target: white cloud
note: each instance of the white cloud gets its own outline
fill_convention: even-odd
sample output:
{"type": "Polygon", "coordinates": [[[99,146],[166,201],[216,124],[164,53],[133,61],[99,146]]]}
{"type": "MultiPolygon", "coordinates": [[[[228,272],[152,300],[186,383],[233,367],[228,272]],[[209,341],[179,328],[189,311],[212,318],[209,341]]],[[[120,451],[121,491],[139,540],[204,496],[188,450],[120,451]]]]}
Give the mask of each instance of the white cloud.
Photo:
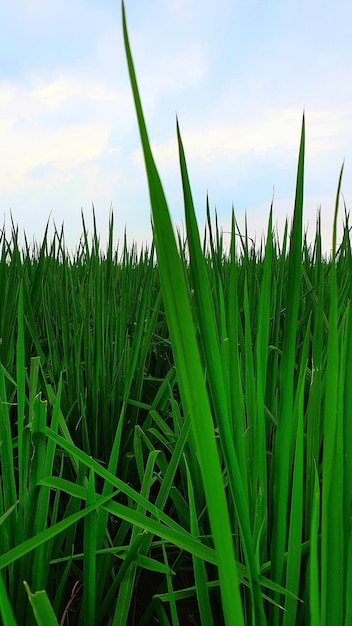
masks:
{"type": "Polygon", "coordinates": [[[63,103],[68,101],[82,92],[80,86],[77,84],[64,77],[60,77],[51,81],[46,81],[40,78],[34,81],[39,84],[31,90],[31,96],[38,101],[38,104],[47,107],[54,108],[58,107],[63,103]]]}
{"type": "Polygon", "coordinates": [[[18,191],[19,187],[39,187],[43,182],[52,184],[62,179],[63,171],[66,172],[66,178],[71,167],[79,163],[83,163],[97,157],[102,153],[106,146],[109,133],[109,128],[103,124],[93,123],[71,128],[67,127],[60,129],[47,130],[41,132],[33,128],[19,130],[4,127],[4,123],[0,123],[0,133],[6,145],[6,160],[0,172],[0,184],[3,192],[10,192],[12,188],[18,191]],[[31,173],[37,166],[48,164],[52,173],[48,181],[32,177],[31,173]],[[52,174],[55,169],[58,176],[52,174]]]}
{"type": "Polygon", "coordinates": [[[121,107],[121,104],[126,103],[126,97],[119,93],[107,88],[102,84],[95,82],[83,81],[72,78],[60,72],[58,76],[50,81],[35,77],[32,79],[33,87],[30,91],[30,95],[40,106],[52,108],[57,108],[64,103],[69,101],[78,96],[98,102],[110,102],[121,107]]]}
{"type": "Polygon", "coordinates": [[[42,19],[46,14],[50,14],[55,11],[63,7],[64,3],[60,0],[51,0],[49,4],[46,0],[32,0],[29,2],[26,0],[16,0],[16,3],[18,6],[19,11],[27,17],[33,19],[38,17],[42,19]]]}
{"type": "Polygon", "coordinates": [[[179,13],[183,15],[192,5],[193,4],[193,0],[173,0],[171,4],[172,11],[176,12],[174,13],[179,13]]]}
{"type": "MultiPolygon", "coordinates": [[[[231,160],[251,152],[264,157],[271,150],[280,148],[280,159],[285,161],[297,158],[301,127],[302,111],[297,109],[271,109],[262,116],[246,124],[208,125],[204,124],[202,129],[193,129],[181,130],[183,142],[187,158],[199,161],[215,163],[223,159],[231,160]]],[[[334,150],[348,144],[352,135],[352,127],[350,120],[349,108],[345,107],[336,113],[326,110],[306,112],[306,153],[308,157],[313,158],[320,154],[334,150]]],[[[172,165],[177,157],[177,145],[176,137],[167,139],[163,142],[153,142],[153,153],[158,164],[166,167],[172,165]]],[[[134,156],[135,163],[142,164],[142,154],[139,149],[134,156]]]]}
{"type": "Polygon", "coordinates": [[[61,73],[58,77],[45,81],[42,77],[29,79],[26,84],[4,83],[0,84],[0,130],[4,152],[0,174],[0,182],[3,193],[26,187],[35,188],[43,183],[50,186],[70,178],[70,171],[74,165],[86,163],[93,159],[97,159],[107,148],[109,136],[116,121],[122,118],[126,125],[134,119],[128,110],[129,101],[127,97],[107,88],[98,82],[79,80],[61,73]],[[77,120],[77,98],[93,102],[90,114],[77,120]],[[59,118],[63,112],[63,120],[59,118]],[[51,118],[53,111],[56,115],[51,118]]]}
{"type": "Polygon", "coordinates": [[[208,69],[206,57],[203,46],[194,42],[171,50],[160,55],[160,50],[156,49],[154,53],[146,52],[150,46],[149,40],[139,34],[133,38],[133,53],[138,81],[140,85],[144,108],[158,104],[158,99],[187,93],[187,91],[197,87],[207,76],[208,69]],[[139,60],[143,58],[143,63],[139,60]]]}

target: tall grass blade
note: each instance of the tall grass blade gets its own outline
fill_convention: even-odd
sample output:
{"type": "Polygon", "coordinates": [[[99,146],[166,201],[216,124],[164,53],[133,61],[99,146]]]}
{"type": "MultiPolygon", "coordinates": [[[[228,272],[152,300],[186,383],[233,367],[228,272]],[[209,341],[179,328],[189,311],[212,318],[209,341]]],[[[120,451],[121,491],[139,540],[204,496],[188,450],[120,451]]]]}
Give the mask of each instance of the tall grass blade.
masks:
{"type": "MultiPolygon", "coordinates": [[[[221,355],[221,345],[216,322],[209,283],[201,247],[183,146],[178,124],[177,122],[177,133],[179,149],[180,166],[182,179],[187,230],[191,269],[194,287],[194,296],[197,308],[197,319],[199,320],[200,332],[216,421],[219,428],[220,439],[234,503],[242,536],[242,545],[245,555],[251,582],[251,589],[253,593],[253,608],[258,625],[266,623],[252,540],[248,503],[245,492],[233,442],[229,416],[230,400],[225,383],[221,355]]],[[[222,343],[227,340],[226,333],[222,343]]]]}
{"type": "Polygon", "coordinates": [[[318,544],[320,509],[320,491],[318,471],[315,465],[315,476],[312,509],[311,519],[310,542],[309,569],[309,608],[310,622],[311,626],[320,626],[320,602],[319,567],[318,544]]]}
{"type": "Polygon", "coordinates": [[[0,616],[4,625],[5,626],[18,626],[17,622],[15,618],[11,603],[7,594],[6,586],[4,580],[2,571],[0,574],[0,599],[1,597],[0,606],[0,616]]]}
{"type": "Polygon", "coordinates": [[[215,442],[214,429],[195,333],[190,304],[189,295],[172,228],[164,194],[151,152],[140,101],[127,32],[123,5],[123,25],[126,54],[147,172],[153,218],[153,227],[159,264],[160,277],[181,395],[185,409],[190,415],[202,473],[210,520],[218,562],[224,616],[226,625],[244,624],[231,532],[222,476],[215,442]]]}
{"type": "Polygon", "coordinates": [[[45,591],[40,591],[32,593],[27,583],[23,582],[36,619],[36,623],[40,626],[59,626],[59,625],[49,600],[45,591]]]}
{"type": "Polygon", "coordinates": [[[342,453],[343,449],[342,430],[342,410],[339,400],[342,396],[342,390],[343,378],[339,369],[339,357],[338,298],[336,268],[336,234],[338,209],[343,170],[343,165],[340,172],[336,198],[333,229],[332,258],[329,280],[329,297],[330,303],[328,320],[329,328],[327,343],[327,363],[325,379],[324,432],[322,472],[321,546],[321,626],[328,626],[333,623],[343,623],[343,586],[342,565],[344,552],[343,541],[343,500],[342,496],[343,468],[342,453]],[[329,584],[332,578],[334,585],[329,584]]]}
{"type": "MultiPolygon", "coordinates": [[[[295,436],[295,422],[293,412],[294,373],[296,360],[296,345],[298,312],[300,288],[303,199],[305,132],[305,121],[303,116],[297,175],[296,193],[293,222],[290,240],[290,249],[288,257],[288,285],[285,326],[284,327],[284,342],[281,367],[279,414],[273,453],[273,522],[271,543],[272,573],[273,580],[281,585],[284,571],[284,555],[287,548],[287,534],[289,487],[290,475],[292,468],[293,443],[295,436]]],[[[279,614],[276,610],[271,620],[273,626],[279,623],[279,614]]]]}

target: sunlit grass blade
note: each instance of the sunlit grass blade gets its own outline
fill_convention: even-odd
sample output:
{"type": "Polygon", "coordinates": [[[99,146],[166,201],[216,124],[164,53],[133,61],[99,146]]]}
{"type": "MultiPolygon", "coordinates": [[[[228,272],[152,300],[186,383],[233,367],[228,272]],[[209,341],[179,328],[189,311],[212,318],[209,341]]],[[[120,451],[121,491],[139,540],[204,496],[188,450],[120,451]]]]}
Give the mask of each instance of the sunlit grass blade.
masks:
{"type": "MultiPolygon", "coordinates": [[[[288,284],[283,351],[280,369],[280,399],[278,423],[275,438],[273,457],[272,479],[273,483],[273,520],[271,544],[272,572],[273,579],[278,583],[282,582],[287,535],[287,520],[289,489],[289,480],[292,464],[293,445],[295,429],[293,411],[294,383],[294,371],[296,360],[296,347],[297,327],[300,287],[303,199],[304,161],[305,139],[305,122],[303,116],[298,165],[295,204],[288,259],[288,284]]],[[[273,626],[279,623],[279,613],[275,612],[271,622],[273,626]]]]}
{"type": "Polygon", "coordinates": [[[343,558],[343,506],[341,490],[343,479],[342,451],[343,447],[342,432],[342,411],[339,396],[341,399],[343,379],[339,370],[339,357],[338,299],[336,271],[336,234],[338,209],[343,170],[343,165],[340,172],[336,198],[334,218],[332,250],[332,259],[329,278],[329,298],[330,302],[328,319],[329,323],[329,329],[327,341],[327,363],[325,379],[324,432],[322,472],[321,547],[321,626],[328,626],[333,623],[342,623],[343,615],[343,573],[341,565],[343,558]],[[334,580],[334,585],[330,584],[330,579],[334,580]]]}
{"type": "Polygon", "coordinates": [[[263,266],[263,272],[258,307],[258,316],[255,352],[256,374],[255,382],[256,388],[256,409],[254,421],[254,430],[255,450],[253,461],[254,465],[254,473],[253,484],[258,492],[255,521],[253,531],[254,541],[258,543],[258,552],[260,560],[264,560],[266,553],[268,526],[268,488],[266,418],[265,411],[269,349],[270,312],[272,304],[272,287],[274,279],[273,272],[273,255],[272,210],[271,206],[268,225],[263,266]]]}
{"type": "Polygon", "coordinates": [[[40,626],[59,626],[59,625],[49,600],[45,591],[39,591],[32,593],[27,583],[23,582],[36,619],[36,623],[40,626]]]}
{"type": "Polygon", "coordinates": [[[203,478],[215,548],[217,554],[224,615],[226,624],[243,624],[243,616],[228,513],[214,433],[212,418],[195,333],[187,287],[173,232],[164,194],[151,152],[143,116],[128,39],[124,11],[123,7],[123,25],[127,60],[141,137],[149,186],[156,250],[158,255],[160,276],[169,328],[181,394],[185,409],[190,415],[203,478]]]}
{"type": "Polygon", "coordinates": [[[15,618],[12,606],[7,594],[6,586],[3,578],[3,574],[0,570],[0,599],[1,597],[0,606],[0,616],[4,625],[7,626],[18,626],[17,622],[15,618]]]}
{"type": "MultiPolygon", "coordinates": [[[[220,340],[216,322],[212,298],[199,236],[183,146],[178,124],[177,133],[179,149],[180,166],[181,170],[190,261],[194,290],[194,296],[196,303],[202,343],[216,421],[219,429],[220,439],[229,480],[229,486],[231,490],[241,532],[242,547],[244,552],[252,585],[251,590],[253,594],[253,609],[256,615],[258,626],[265,623],[264,609],[259,582],[252,540],[248,504],[237,459],[232,436],[229,411],[230,407],[230,399],[227,391],[223,369],[220,340]]],[[[254,372],[249,370],[249,363],[247,362],[246,372],[249,376],[252,392],[254,398],[254,372]]],[[[253,369],[251,338],[245,343],[250,353],[250,360],[253,369]]],[[[228,340],[226,335],[221,338],[223,342],[228,340]]],[[[219,290],[221,294],[221,284],[219,280],[219,290]]]]}
{"type": "Polygon", "coordinates": [[[315,246],[315,253],[312,279],[316,292],[316,305],[312,311],[312,337],[311,360],[312,376],[307,406],[306,445],[306,483],[305,487],[306,535],[309,536],[311,529],[311,511],[315,497],[315,472],[319,462],[321,440],[323,399],[324,327],[327,322],[326,314],[324,310],[324,267],[322,261],[320,225],[320,217],[318,216],[315,246]]]}
{"type": "Polygon", "coordinates": [[[227,319],[228,325],[228,336],[229,352],[232,356],[229,360],[229,377],[230,401],[231,413],[233,417],[230,424],[233,441],[245,492],[248,493],[248,485],[247,464],[246,459],[248,458],[247,447],[247,441],[244,435],[247,429],[245,414],[243,384],[240,357],[239,332],[240,320],[239,276],[236,252],[236,246],[235,217],[233,212],[232,215],[230,259],[228,301],[227,319]]]}

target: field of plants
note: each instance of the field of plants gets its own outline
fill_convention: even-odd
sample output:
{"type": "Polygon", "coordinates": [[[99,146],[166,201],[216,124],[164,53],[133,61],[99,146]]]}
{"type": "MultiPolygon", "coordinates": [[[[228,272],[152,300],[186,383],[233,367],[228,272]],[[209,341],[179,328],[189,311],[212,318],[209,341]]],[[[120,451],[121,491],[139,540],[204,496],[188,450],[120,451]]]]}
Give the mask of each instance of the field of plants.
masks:
{"type": "Polygon", "coordinates": [[[82,238],[75,252],[67,252],[63,229],[39,243],[19,245],[18,227],[0,233],[0,622],[7,626],[119,626],[176,625],[229,626],[350,626],[352,622],[352,391],[347,364],[352,362],[352,252],[348,214],[345,208],[342,242],[335,242],[342,171],[338,182],[331,256],[322,255],[320,219],[318,214],[314,244],[309,245],[303,232],[304,124],[303,118],[293,216],[280,243],[273,229],[271,211],[265,240],[254,242],[239,229],[233,214],[230,249],[225,248],[221,228],[206,207],[207,231],[199,236],[179,126],[177,132],[185,210],[186,238],[175,237],[158,173],[150,149],[123,15],[126,52],[149,184],[154,246],[139,250],[125,240],[115,249],[111,214],[109,244],[103,251],[95,224],[91,235],[82,217],[82,238]]]}

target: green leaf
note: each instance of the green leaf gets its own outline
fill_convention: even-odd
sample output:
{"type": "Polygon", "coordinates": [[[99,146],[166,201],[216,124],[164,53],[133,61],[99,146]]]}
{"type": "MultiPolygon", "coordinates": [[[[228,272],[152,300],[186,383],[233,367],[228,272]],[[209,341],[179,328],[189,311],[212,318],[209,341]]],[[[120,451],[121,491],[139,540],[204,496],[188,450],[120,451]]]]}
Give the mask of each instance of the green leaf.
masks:
{"type": "MultiPolygon", "coordinates": [[[[24,585],[28,595],[29,600],[31,604],[36,621],[39,626],[59,626],[59,625],[45,590],[32,593],[26,581],[24,581],[24,585]]],[[[9,626],[8,624],[5,626],[9,626]]]]}
{"type": "Polygon", "coordinates": [[[151,152],[140,100],[128,38],[124,8],[122,4],[124,40],[128,66],[136,110],[148,179],[153,221],[153,228],[163,295],[182,400],[185,410],[190,416],[200,464],[209,513],[215,548],[217,554],[224,615],[226,625],[244,625],[244,621],[228,512],[215,438],[214,428],[192,316],[189,293],[177,248],[165,197],[157,170],[151,152]]]}
{"type": "Polygon", "coordinates": [[[0,615],[2,619],[2,623],[6,626],[18,626],[13,611],[12,607],[7,594],[6,588],[3,577],[3,574],[0,570],[0,599],[1,597],[0,606],[0,615]]]}

